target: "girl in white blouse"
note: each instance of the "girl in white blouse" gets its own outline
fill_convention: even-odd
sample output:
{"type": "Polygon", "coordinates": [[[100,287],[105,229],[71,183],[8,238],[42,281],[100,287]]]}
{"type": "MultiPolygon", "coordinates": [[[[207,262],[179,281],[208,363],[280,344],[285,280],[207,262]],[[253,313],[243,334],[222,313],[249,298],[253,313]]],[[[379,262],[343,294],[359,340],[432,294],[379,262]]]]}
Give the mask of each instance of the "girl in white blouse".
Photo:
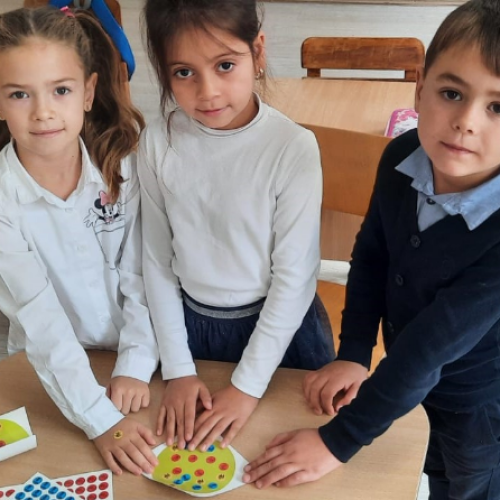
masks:
{"type": "Polygon", "coordinates": [[[255,0],[147,0],[145,10],[149,52],[162,90],[162,104],[169,100],[178,108],[148,125],[141,138],[138,165],[142,193],[144,268],[145,286],[159,345],[163,379],[168,380],[158,420],[158,435],[166,429],[166,441],[169,445],[177,433],[179,444],[206,449],[214,439],[224,432],[223,446],[228,445],[255,409],[277,367],[316,369],[334,359],[333,340],[324,309],[315,294],[319,262],[319,233],[322,180],[319,150],[314,135],[262,102],[254,91],[255,81],[263,79],[265,63],[264,35],[260,29],[255,0]],[[211,395],[197,376],[193,358],[238,362],[229,385],[211,395]],[[205,409],[195,420],[197,402],[205,409]]]}
{"type": "Polygon", "coordinates": [[[10,320],[8,347],[10,354],[23,349],[49,395],[68,419],[93,439],[108,466],[116,473],[121,473],[123,467],[137,474],[150,471],[157,462],[149,447],[155,442],[152,432],[127,415],[149,404],[149,380],[157,365],[157,349],[146,303],[141,271],[141,250],[139,212],[139,187],[135,167],[135,150],[144,119],[131,105],[118,82],[119,60],[111,41],[91,15],[83,11],[64,13],[50,6],[37,9],[20,9],[0,15],[0,142],[0,155],[0,308],[10,320]],[[118,350],[118,356],[109,387],[101,387],[94,377],[85,350],[92,348],[118,350]]]}

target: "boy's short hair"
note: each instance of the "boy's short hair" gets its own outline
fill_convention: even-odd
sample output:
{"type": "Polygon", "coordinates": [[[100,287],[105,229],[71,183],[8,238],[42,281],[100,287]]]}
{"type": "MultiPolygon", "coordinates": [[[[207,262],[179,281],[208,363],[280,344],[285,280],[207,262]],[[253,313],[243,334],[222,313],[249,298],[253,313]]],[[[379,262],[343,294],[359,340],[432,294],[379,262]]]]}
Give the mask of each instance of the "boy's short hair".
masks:
{"type": "Polygon", "coordinates": [[[424,76],[441,53],[453,47],[460,46],[468,47],[476,45],[479,49],[485,66],[495,75],[500,76],[500,0],[470,0],[450,13],[441,24],[431,42],[426,53],[424,72],[424,76]]]}

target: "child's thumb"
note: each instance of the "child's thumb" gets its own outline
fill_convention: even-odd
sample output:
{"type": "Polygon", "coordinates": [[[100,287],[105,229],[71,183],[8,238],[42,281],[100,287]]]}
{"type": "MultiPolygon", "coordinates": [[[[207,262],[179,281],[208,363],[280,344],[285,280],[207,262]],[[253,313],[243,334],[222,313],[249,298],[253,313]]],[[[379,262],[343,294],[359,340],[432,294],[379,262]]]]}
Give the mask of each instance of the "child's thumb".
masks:
{"type": "Polygon", "coordinates": [[[200,391],[200,399],[203,405],[206,410],[211,410],[212,408],[212,399],[211,395],[209,391],[206,387],[202,387],[200,391]]]}

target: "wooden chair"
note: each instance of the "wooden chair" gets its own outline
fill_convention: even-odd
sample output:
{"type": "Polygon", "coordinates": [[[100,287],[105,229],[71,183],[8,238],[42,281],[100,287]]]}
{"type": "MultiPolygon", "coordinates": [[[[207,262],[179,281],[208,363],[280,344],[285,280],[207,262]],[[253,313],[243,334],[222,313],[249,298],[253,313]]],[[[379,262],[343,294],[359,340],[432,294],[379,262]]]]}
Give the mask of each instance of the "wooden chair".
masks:
{"type": "Polygon", "coordinates": [[[374,80],[405,81],[416,82],[416,68],[424,63],[425,51],[423,43],[418,38],[380,38],[346,37],[313,37],[303,40],[301,51],[301,66],[307,70],[307,77],[321,77],[321,69],[350,70],[404,70],[404,78],[373,78],[374,80]]]}
{"type": "MultiPolygon", "coordinates": [[[[322,252],[322,263],[318,285],[318,292],[328,313],[334,334],[334,340],[337,348],[340,329],[341,312],[344,306],[345,288],[346,274],[349,268],[348,262],[331,260],[331,254],[325,250],[331,240],[343,239],[342,243],[350,255],[354,240],[354,234],[344,235],[336,221],[328,216],[335,214],[357,216],[358,227],[367,211],[374,183],[380,157],[391,138],[350,131],[317,126],[303,125],[315,133],[320,148],[323,172],[323,213],[321,230],[322,252]]],[[[373,355],[372,369],[377,365],[384,352],[380,336],[378,343],[373,355]]]]}

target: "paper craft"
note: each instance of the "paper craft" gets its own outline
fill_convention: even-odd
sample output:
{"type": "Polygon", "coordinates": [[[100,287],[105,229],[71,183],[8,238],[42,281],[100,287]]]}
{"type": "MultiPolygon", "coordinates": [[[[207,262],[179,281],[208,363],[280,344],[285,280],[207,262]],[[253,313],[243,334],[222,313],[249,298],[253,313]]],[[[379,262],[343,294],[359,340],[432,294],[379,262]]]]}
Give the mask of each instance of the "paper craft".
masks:
{"type": "Polygon", "coordinates": [[[65,487],[65,488],[78,495],[78,497],[84,500],[113,500],[112,477],[112,472],[109,470],[102,470],[100,471],[78,474],[55,479],[56,483],[65,487]]]}
{"type": "Polygon", "coordinates": [[[386,127],[385,136],[394,138],[409,130],[417,127],[418,123],[418,113],[413,109],[397,109],[393,111],[386,127]]]}
{"type": "Polygon", "coordinates": [[[40,473],[36,473],[27,481],[23,484],[12,498],[16,500],[78,500],[74,493],[68,490],[54,480],[52,480],[40,473]]]}
{"type": "Polygon", "coordinates": [[[198,450],[192,451],[181,449],[175,444],[171,446],[161,445],[152,450],[160,461],[152,474],[144,474],[148,478],[197,497],[211,497],[234,489],[244,485],[242,480],[243,469],[248,462],[232,447],[220,448],[220,442],[216,441],[204,453],[198,450]]]}
{"type": "Polygon", "coordinates": [[[23,407],[0,416],[0,462],[14,456],[32,449],[37,446],[36,436],[32,432],[29,423],[25,407],[23,407]]]}

